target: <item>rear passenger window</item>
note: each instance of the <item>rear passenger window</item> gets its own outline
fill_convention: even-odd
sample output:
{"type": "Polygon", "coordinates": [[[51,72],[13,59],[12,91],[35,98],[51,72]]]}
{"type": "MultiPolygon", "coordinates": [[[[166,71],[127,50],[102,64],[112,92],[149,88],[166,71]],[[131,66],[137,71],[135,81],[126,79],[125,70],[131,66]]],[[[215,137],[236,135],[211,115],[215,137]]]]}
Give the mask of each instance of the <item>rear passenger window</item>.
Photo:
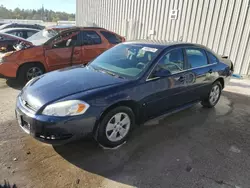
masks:
{"type": "Polygon", "coordinates": [[[204,50],[200,49],[195,49],[195,48],[193,49],[186,49],[187,61],[188,59],[189,68],[195,68],[204,66],[208,64],[208,62],[206,54],[204,50]]]}
{"type": "Polygon", "coordinates": [[[106,31],[101,31],[101,33],[109,42],[109,43],[113,44],[117,44],[122,42],[121,38],[114,34],[106,31]]]}
{"type": "Polygon", "coordinates": [[[83,37],[83,44],[86,45],[92,45],[101,44],[102,42],[100,36],[94,31],[82,31],[83,37]]]}
{"type": "Polygon", "coordinates": [[[210,64],[214,64],[219,62],[217,58],[218,57],[215,57],[212,53],[208,52],[207,53],[209,60],[210,64]]]}

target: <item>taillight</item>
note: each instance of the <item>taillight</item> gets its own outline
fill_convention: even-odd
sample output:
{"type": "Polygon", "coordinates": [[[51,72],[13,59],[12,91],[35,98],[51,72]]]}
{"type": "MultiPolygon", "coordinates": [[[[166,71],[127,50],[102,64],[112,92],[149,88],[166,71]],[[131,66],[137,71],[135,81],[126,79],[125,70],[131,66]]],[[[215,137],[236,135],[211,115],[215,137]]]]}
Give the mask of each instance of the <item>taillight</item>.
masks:
{"type": "Polygon", "coordinates": [[[231,63],[231,67],[230,69],[233,73],[234,71],[234,67],[232,62],[231,63]]]}

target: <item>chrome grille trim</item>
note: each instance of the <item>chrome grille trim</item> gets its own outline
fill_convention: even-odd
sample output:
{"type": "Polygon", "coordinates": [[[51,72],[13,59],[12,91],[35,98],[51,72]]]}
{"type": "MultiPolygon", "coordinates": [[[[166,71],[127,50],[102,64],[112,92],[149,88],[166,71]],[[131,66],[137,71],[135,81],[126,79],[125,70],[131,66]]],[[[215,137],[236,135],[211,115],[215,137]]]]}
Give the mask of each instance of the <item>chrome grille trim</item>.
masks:
{"type": "Polygon", "coordinates": [[[33,107],[26,101],[20,96],[19,97],[19,101],[22,106],[27,110],[33,112],[37,112],[35,111],[38,110],[33,107]]]}

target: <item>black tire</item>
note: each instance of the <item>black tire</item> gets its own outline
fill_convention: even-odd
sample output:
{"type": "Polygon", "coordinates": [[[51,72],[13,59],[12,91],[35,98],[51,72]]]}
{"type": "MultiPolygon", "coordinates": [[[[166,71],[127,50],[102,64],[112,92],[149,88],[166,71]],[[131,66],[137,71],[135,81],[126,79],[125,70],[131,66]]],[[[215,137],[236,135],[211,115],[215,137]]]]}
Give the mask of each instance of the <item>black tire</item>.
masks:
{"type": "Polygon", "coordinates": [[[218,81],[216,81],[212,86],[210,91],[206,99],[205,99],[200,103],[204,106],[203,107],[207,108],[211,108],[215,106],[218,102],[220,98],[222,89],[222,86],[220,82],[218,81]],[[210,99],[211,96],[210,96],[214,88],[215,88],[218,87],[219,91],[219,93],[217,98],[213,103],[210,99]]]}
{"type": "Polygon", "coordinates": [[[27,75],[30,70],[34,68],[41,71],[42,72],[38,74],[40,75],[36,75],[38,76],[45,73],[45,69],[44,68],[41,64],[37,63],[28,63],[30,64],[25,64],[21,67],[20,68],[18,72],[17,79],[19,83],[24,84],[28,82],[30,80],[27,75]]]}
{"type": "MultiPolygon", "coordinates": [[[[120,106],[111,110],[105,114],[100,123],[97,132],[97,137],[96,135],[97,142],[103,146],[112,148],[120,145],[124,143],[127,139],[133,128],[135,124],[135,116],[132,110],[128,107],[124,106],[120,106]],[[117,141],[111,141],[107,136],[106,129],[108,124],[113,118],[117,113],[122,113],[127,114],[130,120],[130,124],[129,129],[127,133],[121,140],[117,141]]],[[[119,136],[119,133],[118,134],[119,136]]]]}

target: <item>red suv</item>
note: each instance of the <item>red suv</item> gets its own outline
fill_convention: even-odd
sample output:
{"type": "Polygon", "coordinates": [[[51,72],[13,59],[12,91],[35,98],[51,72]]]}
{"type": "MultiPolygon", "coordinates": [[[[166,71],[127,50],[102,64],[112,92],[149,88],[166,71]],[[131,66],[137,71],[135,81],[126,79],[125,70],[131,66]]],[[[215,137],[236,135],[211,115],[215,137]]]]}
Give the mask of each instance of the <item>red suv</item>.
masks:
{"type": "Polygon", "coordinates": [[[125,39],[117,34],[102,28],[92,27],[86,27],[82,28],[78,27],[74,27],[60,32],[53,30],[44,30],[34,35],[28,39],[15,46],[16,51],[11,52],[1,55],[0,60],[0,74],[8,78],[18,78],[19,81],[26,82],[35,77],[47,72],[66,67],[81,64],[86,64],[103,52],[117,44],[125,41],[125,39]]]}

